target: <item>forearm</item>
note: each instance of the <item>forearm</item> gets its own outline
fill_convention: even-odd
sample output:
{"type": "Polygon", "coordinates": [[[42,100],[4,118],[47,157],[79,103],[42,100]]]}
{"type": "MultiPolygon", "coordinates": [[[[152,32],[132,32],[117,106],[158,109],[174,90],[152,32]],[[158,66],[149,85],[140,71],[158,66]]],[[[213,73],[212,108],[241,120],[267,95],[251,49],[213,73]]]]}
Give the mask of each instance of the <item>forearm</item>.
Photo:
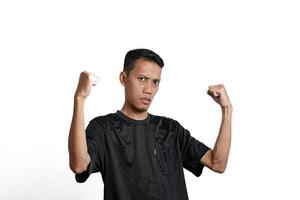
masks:
{"type": "Polygon", "coordinates": [[[73,172],[78,173],[82,172],[82,171],[86,170],[87,167],[90,161],[90,158],[87,150],[87,146],[85,130],[84,115],[84,99],[82,99],[74,97],[74,107],[72,120],[70,129],[69,134],[68,146],[69,148],[69,158],[70,166],[73,172]]]}
{"type": "Polygon", "coordinates": [[[228,107],[222,107],[222,119],[218,136],[215,144],[213,150],[213,163],[218,169],[216,170],[223,172],[224,172],[226,167],[229,155],[231,143],[231,132],[232,112],[232,107],[230,106],[228,107]]]}

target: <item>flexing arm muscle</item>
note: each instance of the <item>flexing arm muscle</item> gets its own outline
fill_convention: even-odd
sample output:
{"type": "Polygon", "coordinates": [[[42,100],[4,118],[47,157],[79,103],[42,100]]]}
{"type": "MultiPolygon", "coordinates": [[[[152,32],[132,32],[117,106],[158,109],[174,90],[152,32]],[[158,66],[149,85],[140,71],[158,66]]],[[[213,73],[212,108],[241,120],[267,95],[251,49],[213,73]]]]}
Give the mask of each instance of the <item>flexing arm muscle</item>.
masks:
{"type": "Polygon", "coordinates": [[[74,173],[78,174],[86,170],[88,165],[90,162],[90,157],[88,153],[87,146],[85,129],[84,118],[84,103],[86,98],[90,93],[93,84],[91,78],[93,74],[86,72],[81,72],[80,77],[76,92],[74,98],[74,105],[73,116],[69,133],[68,145],[69,153],[69,163],[70,167],[74,173]]]}
{"type": "Polygon", "coordinates": [[[209,86],[208,94],[221,106],[222,112],[222,119],[218,136],[215,143],[213,150],[209,150],[201,159],[200,162],[206,166],[214,171],[219,173],[223,173],[226,168],[230,150],[231,142],[231,132],[232,110],[232,106],[225,89],[224,85],[219,85],[209,86]]]}
{"type": "Polygon", "coordinates": [[[222,108],[222,120],[218,136],[214,146],[213,150],[209,150],[201,159],[201,163],[203,164],[214,171],[219,172],[217,173],[222,173],[224,172],[226,168],[229,155],[230,148],[231,142],[231,119],[232,109],[230,108],[222,108]]]}

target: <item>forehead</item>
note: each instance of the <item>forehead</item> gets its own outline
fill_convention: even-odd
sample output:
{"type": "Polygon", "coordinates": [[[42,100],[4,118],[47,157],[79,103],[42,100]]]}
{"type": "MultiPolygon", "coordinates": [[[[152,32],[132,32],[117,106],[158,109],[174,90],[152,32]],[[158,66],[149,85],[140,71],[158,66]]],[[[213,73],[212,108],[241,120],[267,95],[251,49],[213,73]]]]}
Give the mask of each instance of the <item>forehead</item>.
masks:
{"type": "Polygon", "coordinates": [[[162,71],[160,66],[156,63],[152,61],[147,60],[142,58],[141,58],[137,60],[136,61],[132,70],[133,71],[129,72],[135,75],[144,75],[154,79],[160,79],[161,75],[161,71],[162,71]]]}

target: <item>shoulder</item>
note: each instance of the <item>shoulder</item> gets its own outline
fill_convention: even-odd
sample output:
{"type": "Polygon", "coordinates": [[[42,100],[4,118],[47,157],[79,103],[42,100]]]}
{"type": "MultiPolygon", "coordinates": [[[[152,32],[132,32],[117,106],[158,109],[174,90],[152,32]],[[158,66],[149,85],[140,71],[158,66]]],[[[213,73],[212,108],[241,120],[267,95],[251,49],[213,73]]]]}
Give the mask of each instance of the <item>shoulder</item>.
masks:
{"type": "Polygon", "coordinates": [[[170,128],[177,128],[181,126],[179,122],[176,120],[172,118],[164,116],[156,115],[152,115],[151,113],[151,122],[156,124],[159,125],[170,128]]]}
{"type": "Polygon", "coordinates": [[[90,120],[89,124],[91,124],[98,127],[99,128],[104,127],[108,125],[113,121],[115,120],[115,113],[109,113],[109,114],[98,116],[94,118],[91,120],[90,120]]]}
{"type": "Polygon", "coordinates": [[[116,113],[109,113],[109,114],[98,116],[92,119],[91,121],[96,122],[100,122],[109,120],[114,117],[112,116],[116,113]]]}

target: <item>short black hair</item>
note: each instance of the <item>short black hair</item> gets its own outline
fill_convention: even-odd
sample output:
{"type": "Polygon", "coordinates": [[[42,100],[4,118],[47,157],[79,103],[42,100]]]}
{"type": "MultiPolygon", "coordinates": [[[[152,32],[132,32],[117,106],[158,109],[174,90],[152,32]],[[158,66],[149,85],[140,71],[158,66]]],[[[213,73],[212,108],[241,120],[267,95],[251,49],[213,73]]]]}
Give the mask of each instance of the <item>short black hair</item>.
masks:
{"type": "Polygon", "coordinates": [[[136,61],[137,60],[141,58],[142,58],[146,60],[154,62],[160,66],[162,69],[164,65],[164,62],[162,58],[157,54],[153,51],[148,49],[134,49],[129,51],[128,51],[125,57],[123,71],[128,75],[133,68],[136,61]]]}

